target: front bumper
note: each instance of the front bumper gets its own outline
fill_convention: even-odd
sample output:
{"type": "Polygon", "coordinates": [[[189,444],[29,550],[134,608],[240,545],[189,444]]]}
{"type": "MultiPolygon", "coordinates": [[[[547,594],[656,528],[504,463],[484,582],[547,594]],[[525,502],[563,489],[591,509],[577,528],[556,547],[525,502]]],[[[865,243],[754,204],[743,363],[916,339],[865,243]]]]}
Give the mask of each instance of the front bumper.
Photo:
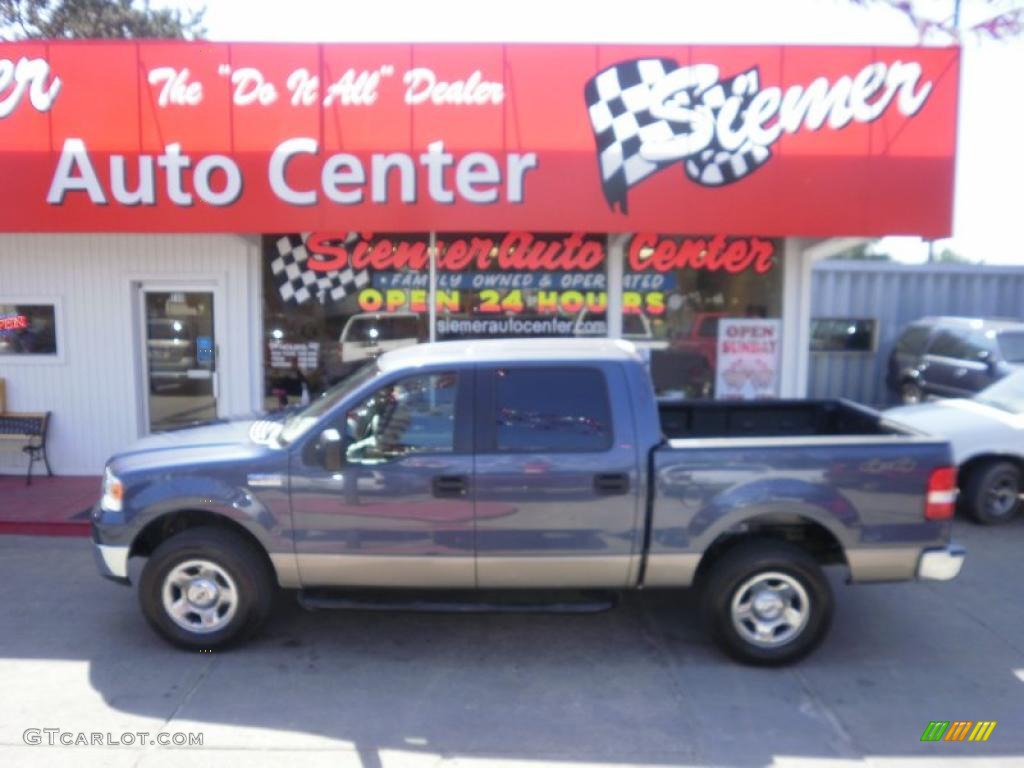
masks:
{"type": "Polygon", "coordinates": [[[125,585],[129,585],[128,568],[130,549],[130,545],[101,544],[101,536],[94,517],[92,533],[93,554],[99,573],[104,577],[125,585]]]}
{"type": "Polygon", "coordinates": [[[917,579],[932,580],[947,581],[953,579],[960,573],[967,551],[962,546],[952,543],[942,549],[928,549],[922,553],[917,566],[917,579]]]}

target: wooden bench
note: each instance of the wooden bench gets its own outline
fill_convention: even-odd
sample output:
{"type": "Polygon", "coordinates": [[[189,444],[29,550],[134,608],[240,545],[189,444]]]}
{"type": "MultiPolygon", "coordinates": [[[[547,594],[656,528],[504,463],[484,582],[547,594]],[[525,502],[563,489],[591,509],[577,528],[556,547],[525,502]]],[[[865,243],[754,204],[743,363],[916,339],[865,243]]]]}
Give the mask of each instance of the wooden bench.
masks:
{"type": "Polygon", "coordinates": [[[29,456],[26,480],[26,486],[31,484],[33,466],[37,461],[42,460],[49,476],[53,474],[49,464],[46,449],[46,441],[50,412],[6,412],[5,382],[0,378],[0,444],[14,444],[29,456]]]}

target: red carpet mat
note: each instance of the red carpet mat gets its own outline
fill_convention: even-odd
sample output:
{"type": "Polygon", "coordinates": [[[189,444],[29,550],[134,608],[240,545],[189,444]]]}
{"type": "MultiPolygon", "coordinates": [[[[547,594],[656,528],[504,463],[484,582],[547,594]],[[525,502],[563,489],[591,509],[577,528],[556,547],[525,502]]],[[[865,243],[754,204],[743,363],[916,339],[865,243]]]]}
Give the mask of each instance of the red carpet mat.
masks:
{"type": "Polygon", "coordinates": [[[34,477],[30,486],[26,486],[24,476],[0,475],[0,534],[67,536],[88,536],[90,531],[88,511],[100,496],[101,478],[94,476],[76,476],[34,477]]]}

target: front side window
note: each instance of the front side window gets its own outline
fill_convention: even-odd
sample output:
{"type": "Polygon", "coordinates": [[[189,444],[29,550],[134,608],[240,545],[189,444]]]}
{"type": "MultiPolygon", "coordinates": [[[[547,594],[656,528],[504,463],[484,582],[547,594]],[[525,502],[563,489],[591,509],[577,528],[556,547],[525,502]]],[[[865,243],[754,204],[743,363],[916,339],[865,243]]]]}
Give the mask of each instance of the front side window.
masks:
{"type": "Polygon", "coordinates": [[[991,332],[974,331],[968,334],[965,338],[962,357],[966,360],[981,360],[995,352],[995,345],[993,341],[995,334],[991,332]]]}
{"type": "Polygon", "coordinates": [[[416,453],[449,453],[454,451],[455,418],[458,376],[454,373],[438,373],[406,377],[381,388],[347,414],[346,430],[349,441],[347,457],[350,462],[369,462],[398,458],[416,453]]]}
{"type": "Polygon", "coordinates": [[[605,378],[601,370],[584,368],[574,369],[544,368],[508,368],[495,371],[495,447],[498,452],[591,452],[608,450],[612,443],[611,413],[605,378]]]}

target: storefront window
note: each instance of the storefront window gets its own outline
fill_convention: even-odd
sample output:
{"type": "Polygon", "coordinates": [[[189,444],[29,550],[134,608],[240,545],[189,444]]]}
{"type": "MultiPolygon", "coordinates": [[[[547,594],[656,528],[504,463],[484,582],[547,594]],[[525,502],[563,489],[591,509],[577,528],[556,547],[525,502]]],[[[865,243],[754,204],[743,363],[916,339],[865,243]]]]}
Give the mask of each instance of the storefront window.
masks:
{"type": "MultiPolygon", "coordinates": [[[[782,289],[779,241],[753,237],[637,235],[628,240],[623,254],[621,335],[649,354],[652,375],[658,394],[693,398],[770,396],[778,391],[778,350],[782,289]],[[729,355],[729,376],[719,364],[720,350],[729,355]]],[[[268,410],[306,400],[384,352],[430,339],[430,234],[311,233],[271,235],[264,238],[265,395],[268,410]]],[[[436,340],[608,336],[608,236],[604,234],[511,232],[507,233],[436,234],[436,340]]]]}
{"type": "Polygon", "coordinates": [[[57,355],[56,310],[54,304],[17,304],[0,302],[0,356],[53,356],[57,355]]]}
{"type": "Polygon", "coordinates": [[[428,289],[427,234],[369,235],[345,232],[271,235],[263,237],[265,407],[269,410],[305,401],[344,378],[384,352],[429,339],[427,300],[428,289]]]}
{"type": "Polygon", "coordinates": [[[623,278],[623,335],[649,351],[654,388],[660,395],[692,398],[758,396],[778,390],[778,322],[782,309],[781,241],[752,237],[696,236],[636,234],[626,248],[623,278]],[[730,371],[720,370],[720,349],[729,355],[730,371]],[[746,325],[735,322],[726,323],[728,334],[722,333],[724,320],[748,319],[746,325]]]}
{"type": "Polygon", "coordinates": [[[607,335],[603,316],[607,305],[605,236],[570,234],[536,234],[515,232],[506,234],[438,236],[438,340],[452,339],[599,336],[607,335]]]}
{"type": "MultiPolygon", "coordinates": [[[[378,354],[429,339],[429,234],[314,233],[309,235],[283,234],[263,238],[264,261],[265,407],[271,409],[302,401],[342,379],[378,354]]],[[[606,336],[606,239],[605,235],[563,234],[510,233],[439,233],[436,237],[436,340],[495,338],[606,336]]]]}

